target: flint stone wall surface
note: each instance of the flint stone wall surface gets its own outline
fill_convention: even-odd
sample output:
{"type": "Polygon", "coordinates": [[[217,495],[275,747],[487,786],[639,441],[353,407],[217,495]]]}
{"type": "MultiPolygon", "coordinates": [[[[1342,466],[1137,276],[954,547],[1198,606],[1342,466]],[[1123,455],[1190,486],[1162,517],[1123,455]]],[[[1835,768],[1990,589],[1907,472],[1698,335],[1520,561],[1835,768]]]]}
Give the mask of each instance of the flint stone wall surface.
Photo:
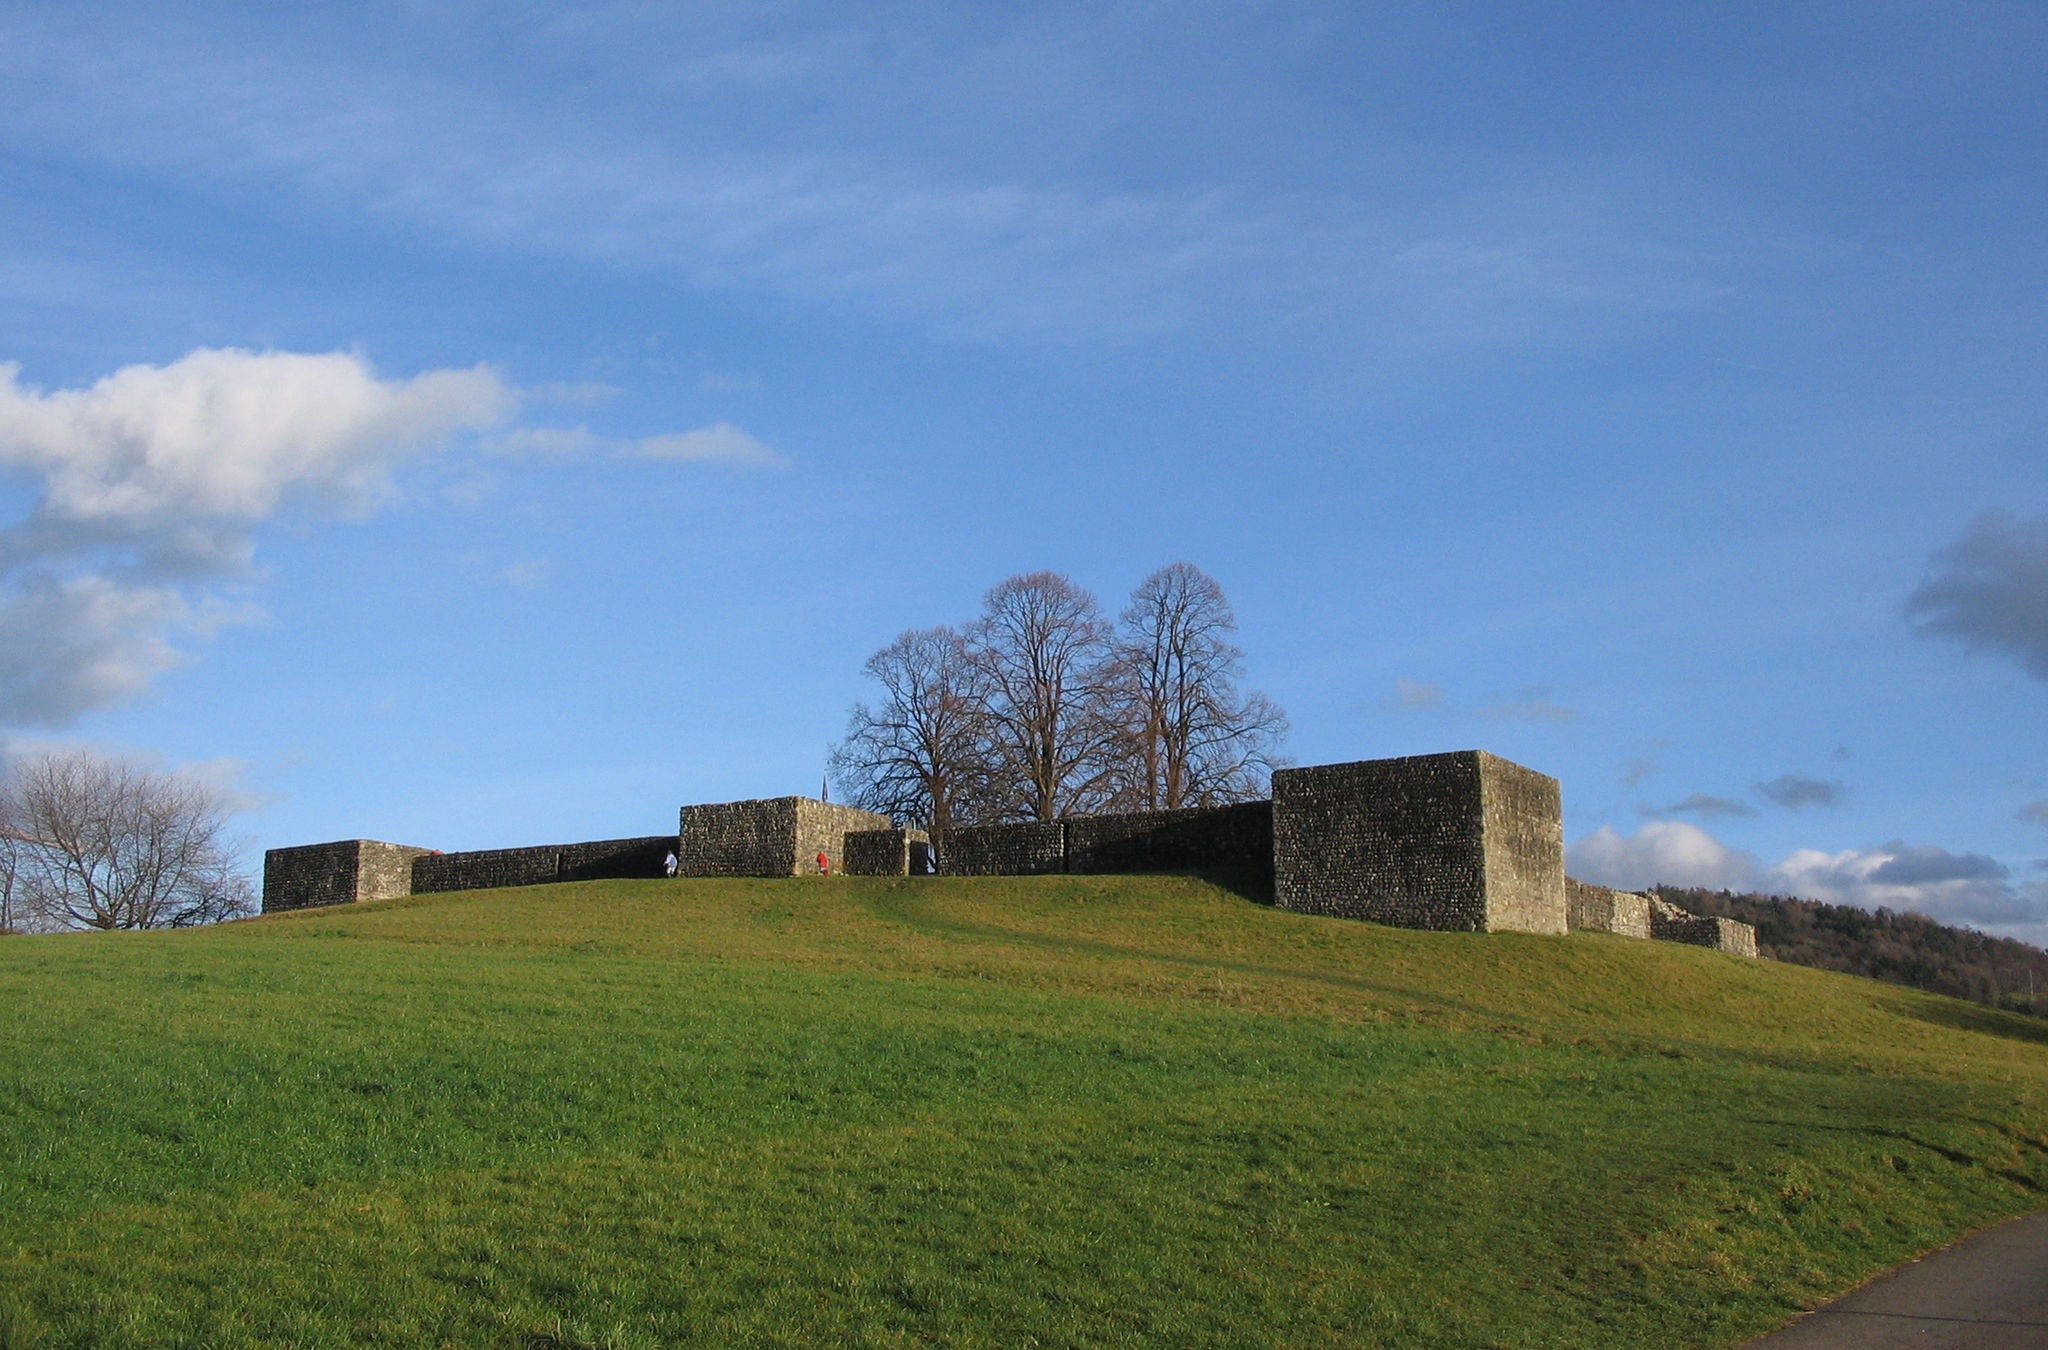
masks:
{"type": "Polygon", "coordinates": [[[948,831],[938,854],[939,871],[946,875],[1029,875],[1065,872],[1067,821],[1056,820],[973,826],[957,826],[948,831]]]}
{"type": "Polygon", "coordinates": [[[347,840],[268,850],[264,862],[263,913],[398,897],[410,893],[410,864],[428,850],[370,840],[347,840]]]}
{"type": "Polygon", "coordinates": [[[1273,806],[1268,800],[1211,808],[1071,817],[1065,819],[1066,870],[1073,873],[1122,873],[1210,869],[1226,869],[1270,878],[1273,866],[1273,806]]]}
{"type": "Polygon", "coordinates": [[[1653,939],[1699,946],[1754,958],[1758,956],[1755,929],[1751,925],[1732,919],[1695,915],[1657,897],[1650,897],[1650,932],[1653,939]]]}
{"type": "Polygon", "coordinates": [[[1568,878],[1566,882],[1567,904],[1567,926],[1572,931],[1588,930],[1606,932],[1646,940],[1651,937],[1650,905],[1651,897],[1639,893],[1620,891],[1568,878]]]}
{"type": "Polygon", "coordinates": [[[819,875],[818,854],[824,853],[834,874],[845,872],[844,847],[847,834],[890,829],[893,823],[884,815],[848,806],[800,797],[795,799],[795,875],[819,875]]]}
{"type": "Polygon", "coordinates": [[[1566,930],[1560,790],[1556,780],[1480,750],[1280,770],[1274,774],[1275,901],[1278,907],[1424,929],[1561,933],[1566,930]]]}
{"type": "Polygon", "coordinates": [[[683,807],[680,816],[679,875],[780,877],[818,874],[817,853],[824,852],[835,871],[842,869],[846,833],[889,829],[892,822],[877,813],[800,797],[785,797],[683,807]]]}
{"type": "Polygon", "coordinates": [[[886,829],[847,831],[844,837],[843,871],[849,875],[872,876],[903,876],[923,873],[923,866],[913,866],[914,859],[921,863],[923,855],[918,850],[929,850],[929,838],[925,831],[900,827],[886,829]]]}
{"type": "Polygon", "coordinates": [[[685,806],[680,815],[679,876],[789,876],[795,874],[795,797],[685,806]]]}
{"type": "Polygon", "coordinates": [[[569,844],[424,855],[412,860],[411,890],[420,894],[600,879],[659,877],[664,874],[663,860],[676,841],[668,835],[569,844]]]}

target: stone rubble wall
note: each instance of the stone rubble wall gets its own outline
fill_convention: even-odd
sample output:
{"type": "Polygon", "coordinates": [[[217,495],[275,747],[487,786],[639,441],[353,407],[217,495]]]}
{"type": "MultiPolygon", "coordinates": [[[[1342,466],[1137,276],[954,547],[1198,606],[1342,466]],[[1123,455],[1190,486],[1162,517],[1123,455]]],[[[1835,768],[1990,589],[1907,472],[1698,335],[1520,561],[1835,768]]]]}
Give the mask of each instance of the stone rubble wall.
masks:
{"type": "Polygon", "coordinates": [[[680,815],[679,875],[691,877],[726,876],[780,877],[796,875],[797,866],[795,797],[784,797],[682,807],[680,815]]]}
{"type": "Polygon", "coordinates": [[[925,831],[911,828],[893,828],[848,831],[844,836],[843,869],[846,875],[871,876],[897,876],[922,875],[924,868],[913,864],[922,861],[929,849],[929,838],[925,831]]]}
{"type": "Polygon", "coordinates": [[[1211,808],[1069,817],[1064,821],[1066,870],[1072,873],[1126,873],[1218,869],[1254,875],[1270,883],[1274,860],[1273,809],[1271,801],[1256,801],[1211,808]]]}
{"type": "MultiPolygon", "coordinates": [[[[1558,781],[1480,750],[1277,770],[1273,800],[1197,810],[1074,817],[1053,821],[955,827],[937,859],[939,871],[962,876],[1226,869],[1269,876],[1280,908],[1427,929],[1556,932],[1591,929],[1757,955],[1754,929],[1734,920],[1693,915],[1658,898],[1565,879],[1558,781]]],[[[268,851],[264,869],[264,912],[406,895],[592,879],[661,876],[665,854],[675,849],[680,876],[814,876],[821,852],[833,871],[856,875],[919,875],[932,854],[929,836],[874,813],[799,796],[683,807],[678,834],[443,855],[408,846],[358,839],[268,851]]]]}
{"type": "Polygon", "coordinates": [[[412,884],[414,893],[423,894],[544,884],[556,881],[559,875],[559,848],[553,845],[426,855],[413,861],[412,884]]]}
{"type": "Polygon", "coordinates": [[[1555,934],[1568,932],[1564,863],[1561,786],[1558,780],[1484,751],[1476,751],[1480,767],[1487,929],[1555,934]]]}
{"type": "Polygon", "coordinates": [[[263,913],[398,897],[410,893],[410,868],[414,859],[429,852],[423,849],[368,840],[346,840],[268,850],[264,858],[263,913]]]}
{"type": "Polygon", "coordinates": [[[665,876],[665,859],[677,846],[677,836],[664,835],[589,842],[561,846],[558,879],[564,882],[607,879],[656,878],[665,876]]]}
{"type": "Polygon", "coordinates": [[[1597,931],[1646,940],[1651,937],[1651,897],[1643,894],[1616,890],[1567,878],[1567,926],[1570,931],[1597,931]]]}
{"type": "Polygon", "coordinates": [[[1056,820],[973,826],[956,826],[948,831],[938,853],[938,868],[943,875],[1028,875],[1058,873],[1066,871],[1066,821],[1056,820]]]}
{"type": "Polygon", "coordinates": [[[795,875],[819,875],[818,854],[824,854],[833,873],[843,873],[845,844],[847,834],[889,829],[893,824],[887,816],[848,806],[800,797],[794,799],[795,875]]]}
{"type": "Polygon", "coordinates": [[[1467,751],[1276,771],[1274,778],[1275,899],[1281,908],[1423,929],[1481,931],[1509,928],[1540,932],[1565,931],[1561,816],[1556,781],[1481,751],[1467,751]]]}
{"type": "Polygon", "coordinates": [[[424,855],[412,860],[411,892],[421,894],[589,880],[662,877],[665,858],[676,842],[672,836],[653,836],[569,844],[424,855]]]}
{"type": "Polygon", "coordinates": [[[1754,958],[1758,956],[1755,929],[1751,925],[1733,919],[1695,915],[1659,897],[1650,897],[1650,936],[1656,940],[1699,946],[1754,958]]]}

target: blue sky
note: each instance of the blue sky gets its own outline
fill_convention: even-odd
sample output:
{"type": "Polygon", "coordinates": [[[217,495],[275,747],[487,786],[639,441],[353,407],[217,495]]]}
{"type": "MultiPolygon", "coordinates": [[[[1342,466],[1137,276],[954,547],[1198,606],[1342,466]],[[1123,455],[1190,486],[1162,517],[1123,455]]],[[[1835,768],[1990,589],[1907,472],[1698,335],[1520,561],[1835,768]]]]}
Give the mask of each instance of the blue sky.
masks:
{"type": "Polygon", "coordinates": [[[451,849],[661,831],[682,802],[814,791],[869,654],[904,628],[970,618],[987,586],[1019,570],[1064,570],[1114,608],[1148,570],[1184,558],[1217,576],[1237,606],[1251,681],[1288,710],[1300,763],[1484,746],[1563,780],[1574,871],[1593,879],[1766,886],[2048,937],[2048,399],[2048,15],[2031,5],[554,5],[422,3],[317,7],[0,4],[0,497],[0,734],[15,752],[80,740],[199,767],[234,790],[254,849],[358,834],[451,849]]]}

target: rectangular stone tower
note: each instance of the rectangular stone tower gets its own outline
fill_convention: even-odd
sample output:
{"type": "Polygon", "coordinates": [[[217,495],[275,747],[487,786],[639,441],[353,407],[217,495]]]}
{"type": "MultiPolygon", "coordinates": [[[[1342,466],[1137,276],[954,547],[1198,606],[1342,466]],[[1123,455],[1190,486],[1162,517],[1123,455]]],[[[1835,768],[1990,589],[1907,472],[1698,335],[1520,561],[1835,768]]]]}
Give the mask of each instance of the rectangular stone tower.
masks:
{"type": "Polygon", "coordinates": [[[1273,775],[1275,903],[1282,908],[1423,929],[1563,933],[1567,930],[1560,787],[1555,779],[1480,750],[1280,770],[1273,775]]]}
{"type": "Polygon", "coordinates": [[[264,862],[263,913],[399,897],[410,894],[412,861],[430,851],[420,848],[359,839],[268,850],[264,862]]]}
{"type": "Polygon", "coordinates": [[[844,844],[847,833],[891,829],[892,823],[885,815],[797,796],[682,807],[679,822],[679,875],[781,877],[819,874],[817,856],[824,853],[834,873],[844,871],[844,844]]]}

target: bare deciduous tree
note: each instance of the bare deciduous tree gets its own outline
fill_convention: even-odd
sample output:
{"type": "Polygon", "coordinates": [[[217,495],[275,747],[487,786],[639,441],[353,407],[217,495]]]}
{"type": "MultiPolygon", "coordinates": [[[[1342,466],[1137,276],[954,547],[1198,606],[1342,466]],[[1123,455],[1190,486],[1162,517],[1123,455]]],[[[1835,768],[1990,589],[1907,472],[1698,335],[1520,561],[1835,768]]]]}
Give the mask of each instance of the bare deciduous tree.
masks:
{"type": "Polygon", "coordinates": [[[1114,779],[1112,755],[1117,734],[1105,698],[1112,654],[1111,633],[1093,596],[1061,574],[1044,571],[1012,577],[988,591],[983,614],[968,632],[969,655],[985,680],[989,691],[986,752],[992,783],[991,816],[1046,820],[1097,808],[1108,799],[1114,779]]]}
{"type": "Polygon", "coordinates": [[[15,765],[5,824],[13,846],[13,904],[40,925],[116,929],[180,927],[219,920],[254,911],[253,888],[237,868],[225,835],[225,809],[212,789],[188,776],[159,773],[127,761],[83,750],[32,757],[15,765]]]}
{"type": "Polygon", "coordinates": [[[1142,810],[1168,810],[1255,799],[1269,795],[1271,770],[1281,762],[1277,749],[1286,732],[1286,716],[1261,693],[1237,691],[1243,653],[1230,638],[1236,629],[1234,614],[1220,586],[1200,569],[1182,561],[1154,572],[1138,587],[1123,614],[1117,641],[1118,709],[1124,734],[1120,804],[1142,810]]]}
{"type": "Polygon", "coordinates": [[[987,691],[959,633],[950,626],[908,631],[869,659],[864,669],[885,691],[877,705],[855,704],[845,739],[832,750],[830,772],[849,803],[925,828],[940,846],[950,825],[977,818],[987,779],[981,751],[987,691]]]}
{"type": "Polygon", "coordinates": [[[0,936],[21,931],[24,916],[17,912],[16,893],[19,849],[22,841],[17,838],[10,823],[13,817],[11,795],[4,784],[0,784],[0,936]]]}

